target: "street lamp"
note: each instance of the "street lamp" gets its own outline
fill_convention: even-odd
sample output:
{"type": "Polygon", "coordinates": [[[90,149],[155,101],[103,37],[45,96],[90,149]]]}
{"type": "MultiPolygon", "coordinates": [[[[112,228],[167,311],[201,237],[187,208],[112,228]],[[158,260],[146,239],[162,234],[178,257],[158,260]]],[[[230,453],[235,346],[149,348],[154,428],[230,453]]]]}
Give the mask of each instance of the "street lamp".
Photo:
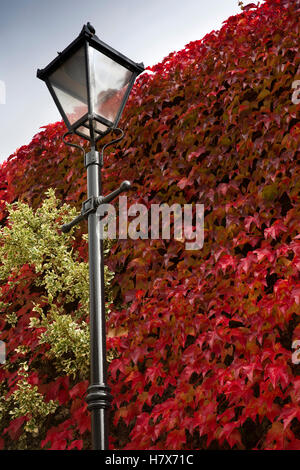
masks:
{"type": "MultiPolygon", "coordinates": [[[[101,41],[96,35],[93,26],[87,23],[77,38],[47,66],[43,70],[38,69],[37,76],[45,82],[68,129],[64,136],[74,133],[90,141],[91,149],[86,155],[83,148],[84,164],[87,169],[87,187],[88,199],[83,203],[81,214],[68,224],[62,225],[62,231],[66,233],[76,224],[84,218],[88,219],[90,296],[90,346],[91,350],[90,383],[86,400],[91,413],[92,435],[92,444],[94,450],[104,450],[108,448],[108,413],[112,397],[107,382],[105,316],[103,242],[99,218],[96,215],[96,209],[101,204],[107,203],[124,191],[130,189],[130,182],[124,181],[117,190],[104,197],[101,188],[101,168],[103,164],[103,149],[112,143],[119,141],[122,137],[117,138],[104,146],[100,155],[95,148],[97,141],[110,132],[117,130],[124,134],[117,126],[136,77],[145,70],[143,64],[137,64],[101,41]]],[[[64,140],[65,144],[80,147],[76,144],[72,144],[64,140]]]]}

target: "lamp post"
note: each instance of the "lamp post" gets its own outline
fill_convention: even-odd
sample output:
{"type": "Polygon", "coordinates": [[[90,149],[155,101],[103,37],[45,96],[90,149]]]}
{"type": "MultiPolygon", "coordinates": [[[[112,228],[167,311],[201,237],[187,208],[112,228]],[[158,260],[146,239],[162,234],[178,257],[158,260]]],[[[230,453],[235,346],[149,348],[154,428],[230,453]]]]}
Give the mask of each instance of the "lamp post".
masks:
{"type": "MultiPolygon", "coordinates": [[[[117,126],[136,77],[145,70],[143,64],[137,64],[104,43],[95,34],[95,29],[87,22],[77,38],[42,70],[37,69],[37,76],[45,82],[68,129],[65,135],[76,134],[88,140],[92,148],[86,155],[82,147],[84,155],[84,164],[87,170],[87,199],[82,206],[81,214],[68,224],[62,225],[62,231],[66,233],[76,224],[84,218],[88,219],[89,269],[90,283],[90,383],[86,400],[91,414],[92,444],[94,450],[104,450],[108,448],[108,413],[112,397],[107,383],[104,281],[103,239],[101,232],[100,220],[96,215],[96,209],[101,204],[109,202],[123,191],[128,190],[131,184],[127,181],[123,182],[118,189],[106,196],[102,196],[101,177],[101,169],[103,165],[103,151],[106,146],[121,139],[120,137],[105,145],[100,154],[96,149],[96,143],[109,132],[117,130],[124,134],[117,126]]],[[[79,147],[77,145],[63,141],[67,144],[79,147]]]]}

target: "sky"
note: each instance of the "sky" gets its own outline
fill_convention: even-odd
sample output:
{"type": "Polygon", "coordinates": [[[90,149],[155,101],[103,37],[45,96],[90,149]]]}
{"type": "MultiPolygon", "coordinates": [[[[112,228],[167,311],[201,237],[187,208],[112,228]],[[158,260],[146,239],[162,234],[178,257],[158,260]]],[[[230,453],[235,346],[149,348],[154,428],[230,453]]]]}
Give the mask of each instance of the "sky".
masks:
{"type": "Polygon", "coordinates": [[[44,82],[36,78],[36,70],[44,67],[80,33],[82,26],[89,21],[94,27],[99,38],[128,57],[136,62],[144,62],[145,66],[150,66],[159,62],[171,52],[181,50],[189,42],[200,39],[209,32],[220,29],[223,21],[241,11],[237,0],[0,0],[0,162],[4,161],[18,148],[29,143],[34,135],[39,132],[40,127],[62,119],[44,82]]]}

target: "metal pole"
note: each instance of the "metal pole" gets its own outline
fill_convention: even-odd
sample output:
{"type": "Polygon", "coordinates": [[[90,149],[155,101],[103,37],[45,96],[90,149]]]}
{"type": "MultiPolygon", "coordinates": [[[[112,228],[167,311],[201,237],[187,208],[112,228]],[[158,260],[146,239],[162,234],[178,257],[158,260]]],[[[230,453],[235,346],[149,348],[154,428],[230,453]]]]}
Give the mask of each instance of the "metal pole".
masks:
{"type": "MultiPolygon", "coordinates": [[[[86,400],[88,404],[88,408],[91,412],[92,444],[94,450],[104,450],[108,449],[108,417],[111,399],[107,382],[106,349],[106,324],[105,313],[104,280],[103,240],[100,232],[101,228],[99,218],[94,211],[88,215],[89,262],[90,291],[90,383],[86,400]]],[[[87,168],[87,186],[88,198],[101,196],[101,164],[99,154],[93,146],[90,152],[86,155],[85,164],[87,168]]]]}

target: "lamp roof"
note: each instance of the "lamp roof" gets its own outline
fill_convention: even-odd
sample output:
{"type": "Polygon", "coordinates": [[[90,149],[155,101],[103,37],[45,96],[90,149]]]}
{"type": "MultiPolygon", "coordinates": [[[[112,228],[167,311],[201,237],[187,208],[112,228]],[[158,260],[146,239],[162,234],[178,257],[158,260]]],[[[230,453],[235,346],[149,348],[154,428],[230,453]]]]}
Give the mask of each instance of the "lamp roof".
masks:
{"type": "Polygon", "coordinates": [[[53,60],[43,69],[37,69],[37,77],[45,81],[49,75],[53,72],[86,42],[87,42],[97,50],[131,71],[137,76],[144,71],[144,63],[136,63],[100,40],[96,35],[94,27],[88,22],[82,29],[78,37],[67,46],[62,52],[58,52],[58,56],[53,60]]]}

